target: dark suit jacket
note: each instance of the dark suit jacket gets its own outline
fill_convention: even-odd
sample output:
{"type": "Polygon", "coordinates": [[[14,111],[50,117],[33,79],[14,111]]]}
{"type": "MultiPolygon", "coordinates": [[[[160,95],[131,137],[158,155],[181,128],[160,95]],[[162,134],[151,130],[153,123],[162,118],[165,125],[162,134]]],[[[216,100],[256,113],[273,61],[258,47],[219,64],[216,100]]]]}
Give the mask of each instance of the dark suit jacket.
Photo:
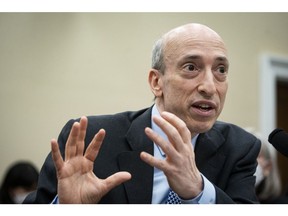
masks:
{"type": "MultiPolygon", "coordinates": [[[[94,172],[100,178],[105,178],[118,171],[129,171],[132,175],[132,179],[117,187],[111,190],[107,195],[102,198],[101,203],[142,204],[150,204],[152,199],[153,177],[153,168],[142,161],[139,155],[142,150],[153,154],[153,142],[144,134],[144,128],[148,126],[151,127],[151,108],[147,108],[136,112],[124,112],[113,115],[97,116],[92,116],[88,117],[88,126],[85,141],[87,146],[100,128],[106,129],[106,136],[94,165],[94,172]]],[[[260,141],[240,128],[234,125],[221,122],[216,122],[212,129],[205,133],[199,135],[195,149],[196,164],[201,173],[214,184],[216,191],[216,203],[253,203],[257,202],[254,186],[255,180],[253,176],[257,165],[256,159],[260,149],[260,141]]],[[[50,153],[47,157],[41,170],[37,190],[29,195],[23,203],[51,203],[57,192],[57,180],[53,161],[50,153]]],[[[71,119],[63,128],[58,138],[59,145],[63,156],[66,141],[73,123],[76,121],[71,119]]]]}

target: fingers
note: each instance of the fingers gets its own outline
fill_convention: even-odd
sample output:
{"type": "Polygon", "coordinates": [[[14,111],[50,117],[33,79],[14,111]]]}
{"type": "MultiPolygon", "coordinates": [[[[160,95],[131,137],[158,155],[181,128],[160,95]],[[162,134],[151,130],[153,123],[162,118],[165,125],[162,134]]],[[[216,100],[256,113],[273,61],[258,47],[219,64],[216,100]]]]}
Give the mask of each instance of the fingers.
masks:
{"type": "Polygon", "coordinates": [[[84,141],[86,134],[87,124],[88,122],[87,117],[83,116],[82,118],[81,116],[80,122],[75,122],[72,127],[67,141],[66,143],[65,154],[65,160],[68,160],[76,156],[77,155],[83,155],[84,145],[84,141]]]}
{"type": "Polygon", "coordinates": [[[166,160],[160,160],[145,152],[142,152],[140,155],[141,159],[148,164],[161,170],[167,172],[175,165],[179,166],[179,163],[182,163],[184,158],[181,156],[185,155],[192,150],[191,138],[191,134],[186,125],[185,122],[173,114],[168,112],[164,112],[159,116],[154,116],[153,120],[163,131],[167,136],[169,142],[150,128],[145,128],[145,132],[148,137],[157,145],[161,148],[166,155],[166,160]],[[170,165],[175,164],[172,166],[170,165]]]}
{"type": "Polygon", "coordinates": [[[148,128],[145,128],[145,132],[148,137],[157,145],[162,149],[166,156],[166,157],[170,157],[172,158],[173,151],[175,151],[175,149],[173,149],[173,146],[167,142],[164,138],[155,132],[150,128],[146,127],[148,128]]]}
{"type": "Polygon", "coordinates": [[[76,147],[78,139],[79,132],[79,128],[80,126],[79,122],[75,122],[72,127],[67,141],[66,143],[65,154],[65,160],[69,160],[70,159],[76,155],[76,151],[77,147],[76,147]]]}
{"type": "Polygon", "coordinates": [[[104,129],[100,129],[97,134],[96,134],[91,142],[87,148],[84,157],[87,158],[89,160],[94,162],[97,156],[102,143],[105,137],[106,132],[105,131],[104,129]]]}
{"type": "MultiPolygon", "coordinates": [[[[87,117],[83,116],[82,118],[81,116],[80,122],[74,122],[71,129],[69,136],[66,143],[65,154],[65,160],[69,160],[76,156],[83,156],[84,149],[85,145],[85,139],[88,121],[87,117]]],[[[84,156],[91,161],[95,162],[94,161],[98,154],[101,145],[104,139],[105,135],[105,130],[101,129],[94,137],[90,144],[88,146],[84,156]]],[[[57,152],[58,146],[57,142],[54,140],[52,145],[52,141],[51,140],[51,144],[54,150],[56,156],[57,152]]],[[[62,162],[63,164],[63,160],[61,156],[62,162]]]]}
{"type": "Polygon", "coordinates": [[[121,184],[126,181],[130,180],[131,178],[131,174],[129,172],[121,171],[123,172],[118,172],[110,176],[103,181],[106,183],[106,191],[107,189],[106,193],[115,187],[121,184]]]}
{"type": "Polygon", "coordinates": [[[80,121],[80,125],[78,139],[78,145],[76,147],[76,155],[81,156],[83,155],[84,147],[85,143],[84,142],[86,134],[87,127],[88,121],[87,117],[83,116],[84,117],[81,117],[80,121]]]}
{"type": "Polygon", "coordinates": [[[191,134],[188,128],[187,127],[186,123],[181,119],[175,115],[171,113],[167,112],[163,112],[162,111],[161,116],[173,126],[177,129],[178,132],[185,143],[190,143],[191,141],[191,134]]]}
{"type": "Polygon", "coordinates": [[[58,174],[58,171],[62,168],[64,161],[63,163],[63,159],[60,153],[59,147],[57,141],[54,139],[52,139],[51,142],[51,146],[52,158],[57,172],[58,174]]]}
{"type": "Polygon", "coordinates": [[[165,164],[166,163],[165,160],[156,159],[156,158],[149,154],[145,152],[141,152],[140,154],[140,158],[145,162],[150,165],[150,166],[155,167],[165,172],[166,169],[164,168],[166,167],[165,164]]]}
{"type": "MultiPolygon", "coordinates": [[[[174,147],[177,151],[181,151],[185,150],[185,143],[190,145],[191,143],[191,136],[190,132],[183,121],[172,113],[164,112],[162,114],[161,112],[161,117],[157,116],[153,116],[153,121],[162,129],[167,136],[169,141],[174,147]]],[[[150,138],[162,148],[164,152],[168,154],[169,153],[165,152],[165,147],[161,145],[165,144],[164,142],[160,143],[155,140],[155,135],[151,137],[150,138]]]]}

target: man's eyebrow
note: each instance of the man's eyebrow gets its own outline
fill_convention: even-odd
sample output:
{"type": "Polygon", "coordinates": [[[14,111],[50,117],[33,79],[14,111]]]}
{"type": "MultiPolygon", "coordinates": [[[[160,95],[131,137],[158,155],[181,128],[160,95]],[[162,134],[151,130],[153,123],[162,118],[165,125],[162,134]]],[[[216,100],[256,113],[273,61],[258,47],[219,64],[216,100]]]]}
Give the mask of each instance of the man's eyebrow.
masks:
{"type": "MultiPolygon", "coordinates": [[[[183,61],[192,60],[202,59],[204,57],[200,55],[188,55],[184,57],[183,56],[183,61]]],[[[215,58],[215,61],[224,62],[227,64],[229,64],[229,62],[226,56],[219,56],[215,58]]]]}
{"type": "Polygon", "coordinates": [[[218,61],[226,62],[228,65],[229,62],[227,58],[228,57],[222,56],[217,57],[215,60],[218,61]]]}
{"type": "Polygon", "coordinates": [[[199,55],[188,55],[183,58],[183,59],[188,60],[192,59],[190,60],[199,59],[203,58],[199,55]]]}

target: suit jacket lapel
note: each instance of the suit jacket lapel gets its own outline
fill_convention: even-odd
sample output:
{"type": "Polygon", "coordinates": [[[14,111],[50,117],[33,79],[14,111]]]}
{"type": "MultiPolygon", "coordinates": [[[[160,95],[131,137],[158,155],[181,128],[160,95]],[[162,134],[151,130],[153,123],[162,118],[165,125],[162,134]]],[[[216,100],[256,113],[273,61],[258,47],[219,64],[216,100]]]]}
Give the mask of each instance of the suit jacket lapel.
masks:
{"type": "Polygon", "coordinates": [[[220,151],[219,150],[225,141],[225,139],[221,133],[220,133],[213,127],[211,130],[206,133],[202,134],[199,135],[195,148],[195,156],[196,164],[201,173],[208,179],[213,182],[214,182],[216,177],[218,174],[219,170],[223,170],[221,168],[225,162],[226,156],[220,151]]]}
{"type": "Polygon", "coordinates": [[[145,134],[144,130],[147,126],[151,127],[151,108],[145,112],[141,115],[136,118],[132,123],[130,128],[126,136],[128,142],[132,150],[133,151],[125,152],[119,154],[118,159],[119,166],[121,170],[125,170],[131,173],[132,179],[125,183],[124,184],[126,191],[128,197],[129,203],[136,203],[140,204],[141,203],[146,204],[151,203],[152,198],[153,180],[154,168],[144,162],[140,158],[140,154],[143,150],[153,155],[153,143],[145,134]]]}

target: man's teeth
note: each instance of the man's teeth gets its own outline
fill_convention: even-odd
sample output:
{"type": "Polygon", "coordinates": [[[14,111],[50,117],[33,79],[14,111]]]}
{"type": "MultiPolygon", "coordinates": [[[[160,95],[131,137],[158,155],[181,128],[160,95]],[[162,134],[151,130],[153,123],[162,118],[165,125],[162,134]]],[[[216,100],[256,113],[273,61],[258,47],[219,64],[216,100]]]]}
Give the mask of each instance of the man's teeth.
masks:
{"type": "Polygon", "coordinates": [[[206,104],[202,104],[198,106],[201,108],[206,109],[210,108],[208,107],[210,106],[206,104]]]}

